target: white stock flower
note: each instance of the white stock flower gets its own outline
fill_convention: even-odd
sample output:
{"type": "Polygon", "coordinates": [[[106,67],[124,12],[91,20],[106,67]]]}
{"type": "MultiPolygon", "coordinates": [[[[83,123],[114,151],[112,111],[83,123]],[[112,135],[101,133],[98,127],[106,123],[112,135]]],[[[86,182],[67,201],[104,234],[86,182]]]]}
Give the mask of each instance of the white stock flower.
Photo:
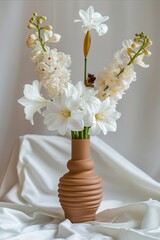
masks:
{"type": "Polygon", "coordinates": [[[53,34],[52,37],[49,38],[47,42],[50,43],[56,42],[55,43],[60,41],[61,37],[59,34],[53,34]]]}
{"type": "Polygon", "coordinates": [[[32,84],[33,85],[27,84],[24,87],[24,97],[21,98],[17,101],[25,108],[24,110],[26,117],[27,120],[30,120],[32,125],[34,124],[33,117],[36,112],[42,113],[41,112],[41,108],[45,107],[47,104],[48,100],[44,99],[40,94],[41,85],[40,84],[37,80],[34,80],[32,84]]]}
{"type": "Polygon", "coordinates": [[[70,82],[70,71],[65,68],[61,69],[59,69],[55,70],[54,74],[51,74],[49,78],[44,81],[43,84],[47,91],[50,96],[53,97],[54,95],[57,96],[63,94],[68,87],[68,85],[70,82]]]}
{"type": "Polygon", "coordinates": [[[42,61],[46,64],[50,66],[57,67],[57,49],[52,49],[48,51],[43,53],[43,60],[42,61]]]}
{"type": "Polygon", "coordinates": [[[36,71],[37,71],[39,75],[39,79],[42,80],[48,79],[50,75],[54,70],[55,69],[51,66],[48,66],[45,62],[41,62],[39,63],[38,63],[36,67],[36,71]]]}
{"type": "Polygon", "coordinates": [[[145,64],[143,61],[144,54],[141,55],[136,58],[135,57],[134,63],[144,68],[148,68],[149,66],[149,64],[145,64]]]}
{"type": "Polygon", "coordinates": [[[95,106],[93,113],[92,111],[93,117],[93,121],[91,127],[89,131],[91,135],[97,135],[102,131],[105,136],[108,132],[109,131],[116,131],[117,126],[116,121],[119,117],[120,119],[120,113],[116,111],[116,105],[109,97],[102,102],[99,100],[95,106]]]}
{"type": "Polygon", "coordinates": [[[131,48],[131,47],[133,43],[134,42],[130,39],[128,40],[124,40],[122,43],[122,45],[124,49],[131,48]]]}
{"type": "Polygon", "coordinates": [[[43,38],[44,42],[59,42],[61,37],[60,35],[55,33],[53,35],[53,31],[46,30],[45,29],[43,38]]]}
{"type": "Polygon", "coordinates": [[[70,55],[67,55],[62,52],[58,52],[57,55],[57,66],[60,67],[66,67],[66,68],[70,67],[71,63],[71,59],[70,55]]]}
{"type": "Polygon", "coordinates": [[[75,101],[72,97],[68,98],[65,94],[54,98],[53,101],[48,102],[46,111],[43,112],[43,116],[45,117],[44,122],[47,126],[49,130],[57,130],[60,134],[65,135],[68,130],[73,131],[80,131],[84,129],[84,124],[83,117],[85,113],[81,110],[79,109],[79,105],[77,101],[75,101]]]}
{"type": "Polygon", "coordinates": [[[99,35],[100,36],[104,35],[108,30],[108,28],[106,24],[103,23],[109,19],[109,17],[107,16],[103,16],[99,13],[98,12],[94,12],[94,10],[93,6],[90,6],[86,11],[82,10],[79,11],[79,16],[80,16],[82,20],[77,20],[79,19],[74,20],[74,22],[81,22],[83,23],[82,28],[84,32],[85,33],[90,30],[95,29],[99,35]]]}

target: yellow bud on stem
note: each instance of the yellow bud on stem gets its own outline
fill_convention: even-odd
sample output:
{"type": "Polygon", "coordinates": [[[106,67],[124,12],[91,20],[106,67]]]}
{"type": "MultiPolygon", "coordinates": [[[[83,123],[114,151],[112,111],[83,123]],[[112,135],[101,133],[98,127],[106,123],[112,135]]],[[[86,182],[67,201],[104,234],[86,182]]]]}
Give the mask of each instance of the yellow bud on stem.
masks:
{"type": "Polygon", "coordinates": [[[37,23],[38,21],[38,24],[42,24],[43,20],[42,19],[38,19],[37,23]]]}
{"type": "Polygon", "coordinates": [[[83,49],[85,58],[87,58],[87,56],[89,52],[91,44],[91,40],[90,31],[87,31],[86,36],[85,34],[83,49]]]}
{"type": "Polygon", "coordinates": [[[46,16],[42,16],[43,21],[44,20],[47,20],[47,17],[46,16]]]}
{"type": "Polygon", "coordinates": [[[32,14],[35,16],[36,18],[38,15],[36,12],[32,14]]]}
{"type": "Polygon", "coordinates": [[[43,29],[51,31],[53,28],[51,25],[48,25],[43,28],[43,29]]]}
{"type": "Polygon", "coordinates": [[[152,44],[152,42],[149,38],[147,44],[149,46],[153,45],[152,44]]]}
{"type": "Polygon", "coordinates": [[[144,52],[145,56],[149,57],[151,54],[151,52],[149,50],[145,49],[144,48],[144,52]]]}
{"type": "Polygon", "coordinates": [[[30,29],[36,28],[33,24],[29,24],[28,27],[30,29]]]}

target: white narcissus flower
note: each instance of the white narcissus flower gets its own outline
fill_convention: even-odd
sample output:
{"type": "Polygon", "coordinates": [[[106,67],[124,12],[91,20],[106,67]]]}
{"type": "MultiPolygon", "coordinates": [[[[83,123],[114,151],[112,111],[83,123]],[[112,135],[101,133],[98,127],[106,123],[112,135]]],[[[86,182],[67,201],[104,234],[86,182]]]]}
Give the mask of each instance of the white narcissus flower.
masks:
{"type": "Polygon", "coordinates": [[[90,30],[95,29],[99,35],[100,36],[104,35],[108,30],[108,28],[106,24],[103,23],[109,19],[109,17],[107,16],[103,16],[99,13],[98,12],[94,12],[94,10],[93,6],[90,6],[85,13],[84,9],[79,11],[79,16],[80,16],[82,20],[77,20],[79,19],[74,20],[74,22],[81,22],[83,23],[82,28],[84,32],[85,33],[90,30]]]}
{"type": "Polygon", "coordinates": [[[46,111],[43,112],[43,116],[45,117],[44,122],[47,126],[49,130],[57,130],[60,134],[64,135],[66,134],[68,130],[73,131],[82,131],[84,128],[84,123],[83,118],[85,113],[81,110],[79,109],[79,105],[77,101],[75,101],[72,97],[68,98],[65,94],[58,97],[56,97],[51,101],[48,102],[46,111]]]}
{"type": "Polygon", "coordinates": [[[24,87],[24,97],[20,98],[18,101],[21,105],[25,107],[24,111],[26,116],[26,119],[31,121],[32,126],[34,124],[33,117],[36,112],[42,113],[41,112],[41,108],[45,107],[47,104],[48,100],[47,100],[40,95],[41,84],[36,80],[34,80],[32,84],[33,85],[27,84],[24,87]]]}
{"type": "Polygon", "coordinates": [[[93,113],[92,111],[93,117],[92,124],[90,129],[89,132],[92,135],[97,135],[102,131],[105,136],[108,132],[109,131],[116,131],[117,126],[116,121],[119,117],[120,119],[120,113],[116,111],[116,105],[109,97],[102,102],[101,101],[97,99],[97,105],[96,103],[93,113]]]}

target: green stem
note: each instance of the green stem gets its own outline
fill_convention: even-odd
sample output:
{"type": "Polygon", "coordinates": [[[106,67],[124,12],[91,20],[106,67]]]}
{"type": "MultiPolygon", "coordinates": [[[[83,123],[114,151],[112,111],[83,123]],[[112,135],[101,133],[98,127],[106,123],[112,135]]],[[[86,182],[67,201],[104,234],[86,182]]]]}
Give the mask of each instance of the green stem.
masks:
{"type": "MultiPolygon", "coordinates": [[[[135,54],[133,58],[131,58],[131,59],[127,65],[133,64],[132,63],[135,59],[137,57],[140,55],[142,50],[146,47],[146,43],[144,41],[143,44],[140,48],[138,52],[135,54]]],[[[118,76],[124,71],[125,67],[121,69],[121,70],[116,77],[120,77],[118,76]]]]}
{"type": "Polygon", "coordinates": [[[45,43],[43,43],[43,40],[41,36],[41,30],[44,28],[39,27],[39,25],[38,21],[40,18],[40,16],[36,18],[37,24],[33,23],[32,23],[35,27],[36,25],[36,27],[38,31],[38,39],[44,52],[46,52],[45,46],[44,48],[45,43]]]}
{"type": "Polygon", "coordinates": [[[73,139],[89,139],[90,137],[89,132],[89,128],[91,127],[83,127],[85,128],[81,131],[76,132],[78,131],[71,131],[72,140],[73,139]]]}
{"type": "Polygon", "coordinates": [[[87,58],[85,58],[84,61],[84,85],[87,86],[87,58]]]}
{"type": "Polygon", "coordinates": [[[40,33],[41,32],[41,28],[38,26],[38,22],[37,24],[38,36],[39,41],[41,45],[44,52],[46,52],[46,50],[43,43],[43,40],[40,33]]]}
{"type": "Polygon", "coordinates": [[[90,138],[89,133],[89,127],[84,127],[84,137],[85,139],[89,139],[90,138]]]}

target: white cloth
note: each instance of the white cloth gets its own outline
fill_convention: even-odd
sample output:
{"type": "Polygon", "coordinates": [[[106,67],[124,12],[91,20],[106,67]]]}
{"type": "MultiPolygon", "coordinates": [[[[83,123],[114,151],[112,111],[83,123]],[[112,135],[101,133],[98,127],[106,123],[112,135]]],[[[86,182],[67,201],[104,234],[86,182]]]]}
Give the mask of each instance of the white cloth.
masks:
{"type": "Polygon", "coordinates": [[[95,163],[95,172],[103,178],[104,197],[97,214],[96,221],[76,224],[72,224],[68,219],[64,219],[63,212],[58,201],[57,192],[58,179],[67,171],[66,164],[70,157],[70,140],[66,138],[58,136],[50,136],[27,135],[20,138],[20,143],[16,144],[10,159],[8,168],[1,183],[0,194],[1,199],[0,208],[0,240],[8,239],[9,240],[29,240],[31,237],[36,240],[50,240],[55,239],[60,240],[64,239],[71,240],[85,240],[89,239],[96,240],[137,240],[160,239],[160,184],[147,175],[124,158],[100,139],[96,137],[91,138],[91,158],[95,163]]]}

